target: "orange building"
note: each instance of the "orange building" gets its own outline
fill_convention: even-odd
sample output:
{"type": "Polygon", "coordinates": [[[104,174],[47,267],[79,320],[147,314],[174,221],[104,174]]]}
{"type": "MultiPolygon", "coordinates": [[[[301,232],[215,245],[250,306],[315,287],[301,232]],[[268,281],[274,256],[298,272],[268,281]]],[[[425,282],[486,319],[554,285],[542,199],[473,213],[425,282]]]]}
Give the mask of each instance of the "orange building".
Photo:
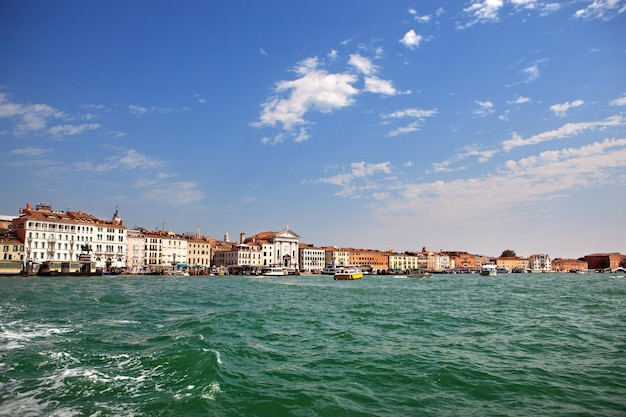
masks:
{"type": "Polygon", "coordinates": [[[559,258],[552,260],[552,270],[556,272],[584,271],[588,270],[588,264],[586,261],[577,259],[562,259],[559,258]]]}

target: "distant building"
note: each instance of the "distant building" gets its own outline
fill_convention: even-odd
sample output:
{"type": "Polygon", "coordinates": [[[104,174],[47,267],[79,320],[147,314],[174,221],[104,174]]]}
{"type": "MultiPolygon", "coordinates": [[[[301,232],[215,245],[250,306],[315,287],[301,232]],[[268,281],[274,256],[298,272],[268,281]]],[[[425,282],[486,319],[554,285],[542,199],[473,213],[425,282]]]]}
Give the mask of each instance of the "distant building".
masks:
{"type": "Polygon", "coordinates": [[[341,266],[350,264],[350,256],[349,251],[332,246],[324,248],[325,252],[325,266],[330,267],[341,266]]]}
{"type": "Polygon", "coordinates": [[[127,261],[126,270],[128,273],[135,274],[145,272],[146,264],[145,251],[146,243],[146,239],[141,230],[127,230],[127,261]]]}
{"type": "Polygon", "coordinates": [[[0,259],[3,260],[24,261],[25,253],[25,248],[24,243],[14,236],[8,235],[6,236],[0,236],[0,251],[1,249],[0,259]]]}
{"type": "Polygon", "coordinates": [[[65,263],[69,262],[71,270],[79,268],[76,264],[83,254],[82,261],[87,257],[95,267],[100,269],[117,268],[122,269],[126,267],[127,245],[127,231],[116,209],[112,220],[104,220],[80,211],[55,211],[49,203],[38,203],[34,209],[29,202],[26,208],[20,209],[20,216],[12,221],[13,231],[25,245],[25,262],[39,264],[46,262],[65,263]]]}
{"type": "Polygon", "coordinates": [[[528,258],[530,270],[533,272],[552,272],[551,259],[547,254],[536,254],[532,255],[528,258]]]}
{"type": "Polygon", "coordinates": [[[361,249],[345,248],[344,250],[349,253],[349,264],[360,266],[370,266],[372,271],[389,271],[389,254],[392,253],[369,249],[361,249]]]}
{"type": "Polygon", "coordinates": [[[300,243],[299,245],[299,249],[300,271],[307,273],[316,272],[320,272],[325,266],[325,250],[321,248],[308,244],[300,243]]]}
{"type": "Polygon", "coordinates": [[[291,230],[287,227],[277,232],[262,232],[247,238],[242,234],[240,240],[244,243],[250,245],[252,244],[259,245],[262,253],[262,266],[281,266],[293,270],[299,270],[299,250],[298,248],[300,236],[291,230]]]}
{"type": "Polygon", "coordinates": [[[624,265],[626,259],[626,255],[622,255],[621,253],[597,253],[584,256],[585,261],[587,261],[589,269],[597,270],[610,269],[612,270],[624,265]]]}
{"type": "Polygon", "coordinates": [[[553,260],[552,261],[552,270],[555,272],[585,271],[589,269],[587,261],[576,259],[566,259],[558,258],[553,260]]]}
{"type": "Polygon", "coordinates": [[[495,259],[497,269],[498,268],[504,268],[510,271],[522,271],[530,269],[529,259],[515,256],[516,257],[500,257],[495,259]]]}

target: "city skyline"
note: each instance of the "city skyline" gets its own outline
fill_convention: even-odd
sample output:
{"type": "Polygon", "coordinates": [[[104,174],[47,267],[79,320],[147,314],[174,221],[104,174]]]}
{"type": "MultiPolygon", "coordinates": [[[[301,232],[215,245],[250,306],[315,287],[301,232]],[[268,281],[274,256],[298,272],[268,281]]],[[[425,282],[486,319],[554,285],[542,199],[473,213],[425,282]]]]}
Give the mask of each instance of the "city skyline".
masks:
{"type": "Polygon", "coordinates": [[[339,2],[151,2],[27,3],[8,0],[0,10],[0,134],[5,149],[0,165],[3,195],[0,214],[14,215],[29,202],[48,201],[58,210],[81,210],[104,220],[118,208],[127,227],[193,232],[216,237],[291,227],[310,244],[400,251],[457,250],[496,256],[508,248],[525,257],[538,252],[571,259],[595,252],[626,252],[618,231],[626,205],[626,53],[624,46],[626,1],[577,1],[495,0],[468,2],[436,1],[401,3],[350,0],[339,2]]]}

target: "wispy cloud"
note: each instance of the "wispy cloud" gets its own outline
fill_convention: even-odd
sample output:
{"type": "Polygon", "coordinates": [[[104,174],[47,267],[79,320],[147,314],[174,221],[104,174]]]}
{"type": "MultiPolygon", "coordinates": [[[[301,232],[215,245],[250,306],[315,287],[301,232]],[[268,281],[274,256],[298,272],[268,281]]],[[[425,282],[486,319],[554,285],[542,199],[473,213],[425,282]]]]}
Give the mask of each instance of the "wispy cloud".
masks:
{"type": "Polygon", "coordinates": [[[480,177],[398,185],[399,197],[392,203],[384,208],[385,212],[410,216],[428,214],[430,220],[432,216],[444,218],[451,216],[457,220],[461,220],[479,213],[485,217],[508,210],[512,207],[518,207],[562,197],[568,193],[583,188],[616,183],[626,184],[626,176],[612,174],[626,166],[626,139],[608,139],[578,148],[569,148],[558,151],[544,152],[536,156],[507,162],[505,167],[495,173],[480,177]],[[492,198],[495,196],[506,196],[506,198],[492,198]],[[458,207],[465,208],[459,212],[458,207]]]}
{"type": "Polygon", "coordinates": [[[15,135],[21,135],[32,132],[40,131],[45,129],[50,120],[58,119],[62,119],[66,117],[65,113],[54,108],[46,104],[23,104],[11,102],[6,93],[0,93],[0,118],[17,118],[18,122],[14,130],[15,135]]]}
{"type": "Polygon", "coordinates": [[[387,134],[388,137],[392,137],[416,131],[418,131],[424,120],[437,114],[437,109],[430,109],[428,110],[416,108],[406,108],[408,109],[399,110],[391,113],[381,114],[381,119],[417,119],[407,125],[396,128],[387,134]]]}
{"type": "Polygon", "coordinates": [[[507,101],[507,104],[521,104],[528,103],[532,100],[528,97],[520,96],[516,98],[518,99],[507,101]]]}
{"type": "Polygon", "coordinates": [[[584,100],[579,99],[572,102],[568,102],[557,104],[550,106],[550,110],[552,110],[556,115],[560,117],[564,117],[570,108],[580,107],[584,104],[584,100]]]}
{"type": "Polygon", "coordinates": [[[504,3],[503,0],[484,0],[473,2],[471,5],[463,10],[470,18],[469,22],[460,27],[464,28],[472,26],[478,23],[481,23],[498,20],[498,11],[502,8],[504,3]]]}
{"type": "Polygon", "coordinates": [[[431,16],[429,15],[420,15],[415,9],[411,8],[408,9],[409,14],[411,14],[415,20],[421,23],[427,23],[431,20],[431,16]]]}
{"type": "Polygon", "coordinates": [[[52,151],[51,147],[47,149],[28,146],[27,147],[19,148],[11,150],[9,154],[23,157],[39,157],[52,151]]]}
{"type": "Polygon", "coordinates": [[[204,192],[198,189],[198,184],[192,181],[183,181],[179,182],[156,184],[150,189],[141,193],[140,197],[145,200],[172,206],[183,206],[202,200],[205,196],[204,192]]]}
{"type": "Polygon", "coordinates": [[[479,107],[473,110],[473,114],[480,117],[484,117],[491,114],[495,111],[493,102],[489,101],[483,101],[475,100],[475,102],[479,107]]]}
{"type": "Polygon", "coordinates": [[[391,169],[390,162],[387,161],[382,163],[370,164],[363,162],[354,162],[350,164],[350,171],[325,178],[320,178],[314,181],[316,183],[322,183],[334,185],[341,188],[337,195],[345,197],[356,198],[360,198],[362,191],[367,190],[371,191],[381,188],[369,179],[379,174],[391,174],[391,169]]]}
{"type": "Polygon", "coordinates": [[[620,97],[611,101],[609,104],[613,106],[626,106],[626,94],[625,94],[620,97]]]}
{"type": "Polygon", "coordinates": [[[86,162],[82,162],[75,165],[75,169],[101,172],[116,171],[121,170],[125,171],[134,170],[146,170],[163,167],[165,162],[151,157],[147,155],[140,153],[133,149],[128,149],[113,156],[107,157],[104,162],[100,163],[86,162]]]}
{"type": "Polygon", "coordinates": [[[470,145],[463,148],[463,150],[445,161],[433,164],[433,172],[449,172],[456,171],[466,168],[464,167],[460,167],[452,168],[453,165],[461,161],[474,156],[481,164],[488,161],[498,152],[493,149],[482,149],[477,145],[470,145]]]}
{"type": "Polygon", "coordinates": [[[585,19],[595,19],[608,20],[612,19],[626,11],[626,2],[622,0],[593,0],[587,7],[579,9],[574,13],[574,17],[585,19]]]}
{"type": "Polygon", "coordinates": [[[48,131],[51,134],[55,136],[72,136],[80,134],[86,131],[93,130],[100,128],[101,124],[84,124],[76,125],[67,124],[63,125],[59,125],[51,127],[48,131]]]}
{"type": "Polygon", "coordinates": [[[626,124],[626,120],[621,116],[613,116],[601,121],[573,123],[568,123],[557,129],[540,133],[525,139],[515,132],[512,138],[503,142],[503,149],[508,152],[514,148],[521,146],[535,145],[543,142],[575,136],[587,130],[593,130],[604,129],[609,127],[622,126],[626,124]]]}

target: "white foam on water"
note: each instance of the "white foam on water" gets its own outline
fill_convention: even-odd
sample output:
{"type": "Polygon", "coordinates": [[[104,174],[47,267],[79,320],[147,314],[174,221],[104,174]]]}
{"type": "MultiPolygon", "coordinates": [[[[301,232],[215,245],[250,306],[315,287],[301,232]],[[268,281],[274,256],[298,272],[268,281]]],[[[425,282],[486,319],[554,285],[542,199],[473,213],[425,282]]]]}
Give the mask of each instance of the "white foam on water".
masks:
{"type": "Polygon", "coordinates": [[[19,320],[0,325],[0,349],[5,350],[10,350],[22,348],[29,342],[37,339],[48,338],[66,333],[71,332],[72,328],[60,328],[55,326],[44,324],[29,324],[19,320]]]}
{"type": "Polygon", "coordinates": [[[213,401],[217,400],[216,399],[216,395],[222,392],[221,388],[218,382],[217,381],[213,381],[208,387],[208,392],[203,391],[201,397],[208,400],[213,401]]]}

